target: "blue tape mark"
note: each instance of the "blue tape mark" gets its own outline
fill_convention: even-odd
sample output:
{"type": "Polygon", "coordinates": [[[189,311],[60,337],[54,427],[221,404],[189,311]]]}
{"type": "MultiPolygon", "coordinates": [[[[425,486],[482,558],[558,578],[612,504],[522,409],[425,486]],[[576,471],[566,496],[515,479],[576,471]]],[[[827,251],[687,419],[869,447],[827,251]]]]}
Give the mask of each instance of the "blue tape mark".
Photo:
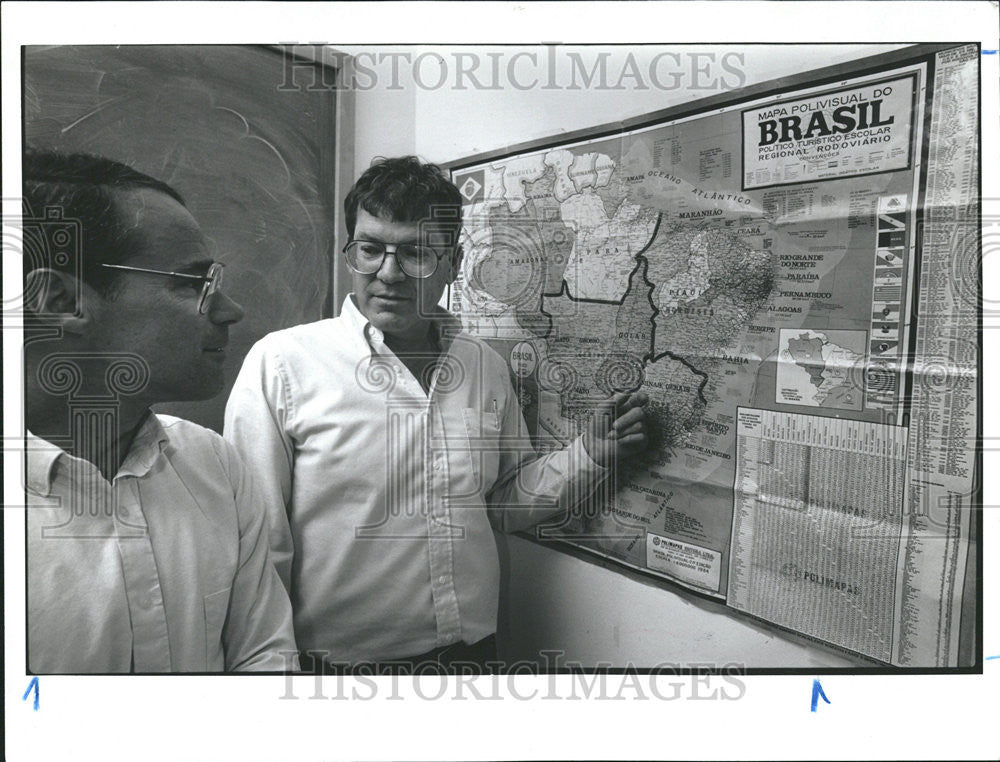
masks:
{"type": "Polygon", "coordinates": [[[1000,655],[995,655],[986,657],[985,656],[985,660],[991,660],[1000,659],[1000,655]]]}
{"type": "Polygon", "coordinates": [[[814,679],[813,681],[811,703],[811,712],[815,713],[817,711],[818,699],[820,696],[828,704],[832,703],[827,697],[824,692],[819,679],[814,679]]]}
{"type": "Polygon", "coordinates": [[[22,697],[22,700],[26,700],[33,689],[34,691],[33,710],[36,711],[39,709],[39,680],[38,676],[32,677],[32,679],[22,697]]]}
{"type": "Polygon", "coordinates": [[[982,55],[994,55],[998,53],[998,50],[983,50],[981,51],[982,55]]]}

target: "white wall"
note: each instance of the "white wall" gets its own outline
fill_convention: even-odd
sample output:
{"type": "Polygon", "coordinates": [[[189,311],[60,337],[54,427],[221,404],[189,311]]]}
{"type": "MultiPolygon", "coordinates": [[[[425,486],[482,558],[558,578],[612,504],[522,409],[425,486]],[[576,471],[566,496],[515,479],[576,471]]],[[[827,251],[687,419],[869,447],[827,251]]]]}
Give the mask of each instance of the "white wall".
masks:
{"type": "Polygon", "coordinates": [[[392,54],[404,55],[413,50],[412,46],[337,46],[338,50],[355,57],[360,57],[359,66],[372,68],[367,56],[376,55],[374,67],[377,75],[369,88],[369,78],[361,71],[356,71],[354,75],[358,87],[353,88],[355,117],[354,146],[354,178],[367,169],[373,159],[380,156],[388,157],[413,154],[416,150],[416,102],[417,90],[411,78],[400,74],[394,83],[392,72],[392,54]],[[381,67],[377,62],[379,56],[386,56],[381,67]]]}
{"type": "MultiPolygon", "coordinates": [[[[902,46],[641,46],[559,47],[549,59],[551,49],[498,47],[404,48],[414,63],[422,54],[418,83],[404,70],[398,81],[409,89],[391,91],[384,64],[376,69],[377,88],[357,94],[356,168],[363,169],[373,156],[415,152],[429,161],[446,162],[536,139],[621,120],[745,86],[891,50],[902,46]],[[604,52],[608,75],[605,88],[594,87],[567,89],[573,81],[572,52],[591,70],[604,52]],[[462,59],[481,84],[491,86],[493,60],[499,61],[498,89],[478,89],[468,76],[457,74],[457,53],[478,55],[462,59]],[[631,52],[639,76],[620,78],[631,52]],[[651,64],[661,85],[680,84],[672,89],[658,89],[649,74],[651,64]],[[536,55],[535,61],[523,56],[508,70],[513,54],[521,51],[536,55]],[[549,80],[562,88],[543,89],[549,80]]],[[[741,617],[723,606],[676,589],[652,584],[637,575],[612,571],[604,562],[568,554],[515,537],[498,538],[504,570],[499,633],[501,655],[508,659],[537,660],[542,649],[562,649],[567,660],[593,665],[600,661],[651,666],[658,663],[736,663],[750,667],[799,667],[848,666],[867,662],[741,617]]]]}
{"type": "Polygon", "coordinates": [[[600,665],[650,667],[660,664],[710,664],[722,667],[728,664],[759,668],[852,666],[872,663],[744,617],[716,602],[652,581],[647,577],[580,552],[570,553],[538,545],[517,536],[498,537],[504,571],[498,639],[502,657],[510,663],[521,659],[547,665],[542,650],[557,650],[567,654],[563,659],[592,667],[600,665]]]}

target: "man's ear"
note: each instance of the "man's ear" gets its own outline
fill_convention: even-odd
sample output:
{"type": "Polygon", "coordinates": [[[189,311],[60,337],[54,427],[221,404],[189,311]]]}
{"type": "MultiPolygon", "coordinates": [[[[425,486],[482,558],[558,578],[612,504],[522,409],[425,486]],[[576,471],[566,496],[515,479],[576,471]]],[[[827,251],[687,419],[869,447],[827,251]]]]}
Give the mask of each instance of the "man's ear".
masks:
{"type": "Polygon", "coordinates": [[[91,310],[85,309],[85,305],[97,297],[96,292],[73,275],[49,268],[39,268],[28,273],[25,279],[24,300],[24,309],[39,320],[58,325],[70,334],[82,334],[90,322],[91,310]]]}

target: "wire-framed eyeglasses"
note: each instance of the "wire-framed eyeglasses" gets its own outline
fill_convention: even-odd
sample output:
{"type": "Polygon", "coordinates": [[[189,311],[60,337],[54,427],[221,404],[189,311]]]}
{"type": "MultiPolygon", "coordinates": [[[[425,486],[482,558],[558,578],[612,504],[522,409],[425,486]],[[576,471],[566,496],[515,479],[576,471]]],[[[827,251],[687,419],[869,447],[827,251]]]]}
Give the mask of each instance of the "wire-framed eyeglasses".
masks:
{"type": "Polygon", "coordinates": [[[358,274],[370,275],[379,271],[387,254],[393,254],[402,271],[408,276],[421,279],[430,277],[436,270],[441,258],[447,255],[447,251],[441,252],[430,246],[405,243],[395,244],[386,244],[382,242],[362,240],[351,240],[343,249],[349,267],[358,274]]]}
{"type": "Polygon", "coordinates": [[[208,310],[209,300],[211,296],[220,290],[223,277],[224,263],[216,262],[211,264],[204,276],[170,271],[166,271],[123,265],[101,263],[101,267],[120,270],[140,272],[183,279],[202,281],[203,285],[198,302],[198,314],[205,314],[208,310]]]}

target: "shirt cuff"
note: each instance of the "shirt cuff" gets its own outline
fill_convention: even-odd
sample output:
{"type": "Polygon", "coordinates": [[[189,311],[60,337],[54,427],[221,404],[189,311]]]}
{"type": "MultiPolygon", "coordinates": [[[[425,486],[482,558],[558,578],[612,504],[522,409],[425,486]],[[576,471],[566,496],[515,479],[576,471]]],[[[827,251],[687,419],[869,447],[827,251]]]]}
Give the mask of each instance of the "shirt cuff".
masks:
{"type": "Polygon", "coordinates": [[[571,464],[578,464],[579,468],[578,470],[579,476],[587,480],[597,481],[608,474],[609,469],[596,463],[589,455],[584,444],[582,434],[570,444],[567,449],[571,464]]]}

